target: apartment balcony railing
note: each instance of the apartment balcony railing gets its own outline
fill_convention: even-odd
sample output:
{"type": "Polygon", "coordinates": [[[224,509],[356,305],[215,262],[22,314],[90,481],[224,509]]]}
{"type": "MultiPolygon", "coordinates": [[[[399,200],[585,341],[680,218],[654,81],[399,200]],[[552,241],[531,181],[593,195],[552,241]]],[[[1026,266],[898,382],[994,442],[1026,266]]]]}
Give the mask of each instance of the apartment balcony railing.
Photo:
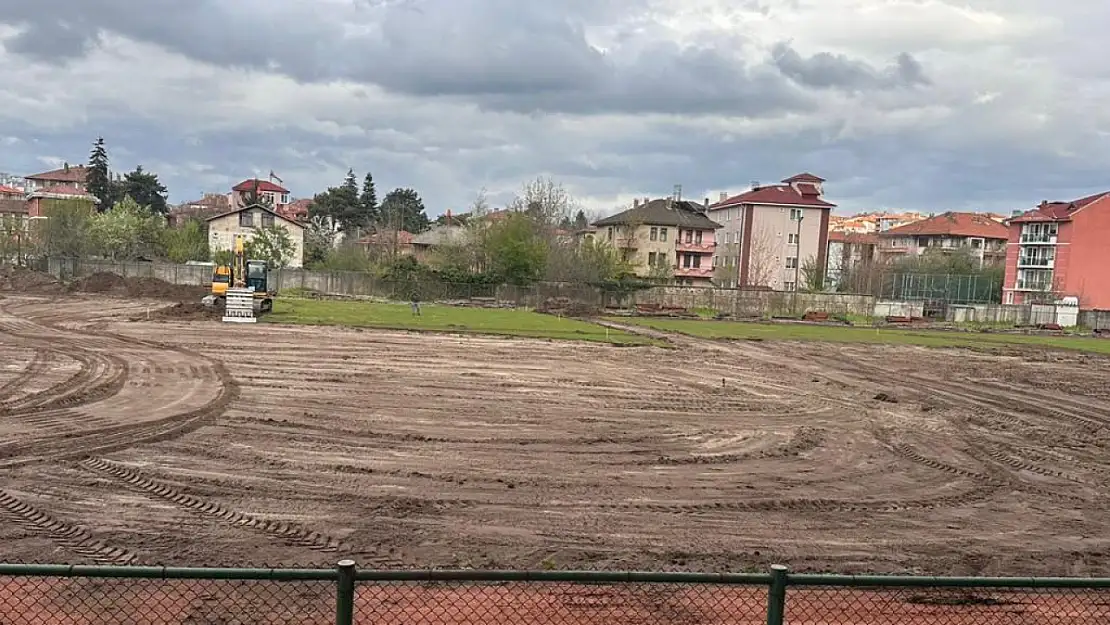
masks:
{"type": "Polygon", "coordinates": [[[1016,289],[1026,291],[1041,291],[1046,292],[1051,291],[1052,285],[1051,281],[1031,280],[1019,280],[1017,282],[1016,289]]]}
{"type": "Polygon", "coordinates": [[[714,269],[711,267],[702,267],[698,268],[688,267],[674,267],[674,274],[676,277],[699,278],[711,278],[714,273],[714,269]]]}
{"type": "Polygon", "coordinates": [[[1054,268],[1054,258],[1034,257],[1019,257],[1018,262],[1018,268],[1035,268],[1050,269],[1054,268]]]}
{"type": "Polygon", "coordinates": [[[1057,244],[1057,235],[1053,234],[1044,234],[1022,233],[1020,241],[1023,244],[1057,244]]]}
{"type": "Polygon", "coordinates": [[[716,243],[705,243],[691,242],[675,241],[675,250],[682,252],[709,253],[713,253],[716,247],[716,243]]]}

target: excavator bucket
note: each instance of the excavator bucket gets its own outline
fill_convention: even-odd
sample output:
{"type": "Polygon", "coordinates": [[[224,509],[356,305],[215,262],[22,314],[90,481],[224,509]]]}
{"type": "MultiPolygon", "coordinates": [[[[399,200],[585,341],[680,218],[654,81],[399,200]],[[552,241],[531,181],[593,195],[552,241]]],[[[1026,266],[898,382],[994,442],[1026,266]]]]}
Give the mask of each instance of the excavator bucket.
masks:
{"type": "Polygon", "coordinates": [[[253,323],[257,321],[255,313],[255,300],[253,288],[228,288],[225,303],[224,315],[222,319],[224,322],[243,323],[253,323]]]}

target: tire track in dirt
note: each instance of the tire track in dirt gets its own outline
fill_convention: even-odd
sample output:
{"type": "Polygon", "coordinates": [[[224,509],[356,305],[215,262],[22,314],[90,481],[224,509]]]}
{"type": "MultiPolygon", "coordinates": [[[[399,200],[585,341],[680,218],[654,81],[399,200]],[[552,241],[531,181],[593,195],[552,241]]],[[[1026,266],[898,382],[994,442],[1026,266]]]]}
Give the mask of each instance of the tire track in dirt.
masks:
{"type": "Polygon", "coordinates": [[[88,531],[83,528],[63,522],[18,499],[5,491],[0,490],[0,513],[9,518],[11,522],[37,534],[44,536],[56,544],[98,564],[129,564],[137,560],[136,554],[119,547],[112,546],[94,538],[88,531]]]}
{"type": "Polygon", "coordinates": [[[731,464],[747,460],[782,458],[794,457],[823,446],[827,437],[827,431],[822,428],[803,426],[796,430],[791,440],[782,445],[750,452],[731,454],[695,455],[683,456],[665,456],[652,460],[646,460],[630,463],[637,466],[652,465],[670,466],[731,464]]]}
{"type": "Polygon", "coordinates": [[[24,369],[17,376],[3,384],[0,384],[0,399],[15,392],[40,375],[46,370],[49,364],[49,356],[53,353],[52,350],[40,349],[35,349],[31,360],[24,369]]]}
{"type": "MultiPolygon", "coordinates": [[[[190,495],[170,485],[147,476],[137,470],[100,458],[87,458],[78,464],[86,470],[109,477],[136,491],[170,502],[191,512],[216,519],[232,526],[254,531],[279,540],[286,544],[326,553],[336,553],[342,548],[339,540],[321,533],[309,530],[293,523],[266,520],[222,505],[214,501],[190,495]]],[[[390,554],[363,554],[366,562],[375,566],[404,567],[404,562],[390,554]]]]}
{"type": "Polygon", "coordinates": [[[600,503],[595,507],[606,510],[636,510],[674,514],[700,514],[716,512],[816,512],[820,513],[843,512],[895,512],[956,507],[989,499],[998,489],[996,484],[975,487],[955,494],[936,497],[913,499],[865,500],[819,498],[777,498],[743,501],[683,504],[649,503],[600,503]]]}

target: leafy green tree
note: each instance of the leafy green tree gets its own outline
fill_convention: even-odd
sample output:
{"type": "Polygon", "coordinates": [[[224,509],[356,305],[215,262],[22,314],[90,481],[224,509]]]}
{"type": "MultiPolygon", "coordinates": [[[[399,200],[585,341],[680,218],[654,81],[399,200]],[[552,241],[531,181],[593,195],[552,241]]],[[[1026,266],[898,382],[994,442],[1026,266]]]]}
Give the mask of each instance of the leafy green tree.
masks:
{"type": "Polygon", "coordinates": [[[141,164],[133,171],[126,174],[122,181],[122,193],[142,206],[148,207],[151,212],[158,215],[164,215],[168,212],[167,197],[167,189],[159,180],[157,175],[143,170],[141,164]]]}
{"type": "Polygon", "coordinates": [[[589,221],[583,210],[579,209],[574,218],[573,225],[574,230],[583,230],[589,227],[589,221]]]}
{"type": "Polygon", "coordinates": [[[210,259],[210,253],[206,223],[196,219],[190,219],[177,228],[166,228],[163,234],[163,245],[167,258],[176,263],[184,263],[190,261],[201,261],[210,259]]]}
{"type": "Polygon", "coordinates": [[[315,196],[311,216],[318,216],[326,218],[335,230],[345,233],[354,234],[361,228],[366,227],[361,221],[360,217],[361,213],[360,195],[357,181],[353,170],[349,170],[343,183],[339,186],[330,188],[326,191],[315,196]]]}
{"type": "Polygon", "coordinates": [[[284,268],[289,266],[296,250],[292,238],[287,230],[277,225],[272,225],[258,229],[247,243],[249,250],[249,255],[253,258],[267,261],[273,268],[284,268]]]}
{"type": "Polygon", "coordinates": [[[101,213],[108,210],[115,204],[114,186],[110,176],[109,159],[103,137],[98,137],[90,154],[86,176],[86,191],[99,200],[98,209],[101,213]]]}
{"type": "Polygon", "coordinates": [[[42,213],[45,219],[36,220],[32,222],[33,239],[39,242],[41,252],[48,256],[71,257],[81,257],[87,255],[92,249],[90,232],[95,210],[93,202],[77,199],[49,199],[42,201],[42,213]]]}
{"type": "Polygon", "coordinates": [[[164,220],[159,216],[153,215],[147,207],[139,205],[133,198],[126,197],[114,205],[111,210],[96,215],[89,226],[93,248],[99,255],[116,260],[122,260],[138,258],[149,258],[160,255],[160,246],[163,239],[164,220]]]}
{"type": "Polygon", "coordinates": [[[380,209],[381,220],[379,229],[388,231],[393,230],[403,230],[414,234],[426,231],[429,227],[431,222],[425,213],[425,208],[422,200],[417,192],[410,188],[397,188],[387,194],[383,200],[380,209]]]}
{"type": "Polygon", "coordinates": [[[490,261],[492,273],[508,283],[519,285],[525,285],[535,281],[542,277],[546,264],[548,253],[548,245],[546,240],[538,230],[536,222],[523,213],[513,213],[504,219],[490,226],[485,234],[484,240],[487,254],[490,261]]]}

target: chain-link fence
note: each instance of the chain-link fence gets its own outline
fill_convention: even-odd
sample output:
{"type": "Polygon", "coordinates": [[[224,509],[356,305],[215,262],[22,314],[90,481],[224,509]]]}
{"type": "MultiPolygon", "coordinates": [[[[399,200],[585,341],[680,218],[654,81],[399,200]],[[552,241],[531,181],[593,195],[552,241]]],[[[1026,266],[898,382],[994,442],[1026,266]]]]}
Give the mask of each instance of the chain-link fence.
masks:
{"type": "Polygon", "coordinates": [[[1110,621],[1110,579],[1038,578],[868,577],[788,574],[782,566],[767,574],[731,574],[526,571],[358,571],[348,561],[333,569],[207,569],[30,565],[0,565],[0,622],[5,625],[102,624],[196,625],[341,625],[364,624],[570,625],[721,624],[748,625],[993,625],[1103,624],[1110,621]]]}

